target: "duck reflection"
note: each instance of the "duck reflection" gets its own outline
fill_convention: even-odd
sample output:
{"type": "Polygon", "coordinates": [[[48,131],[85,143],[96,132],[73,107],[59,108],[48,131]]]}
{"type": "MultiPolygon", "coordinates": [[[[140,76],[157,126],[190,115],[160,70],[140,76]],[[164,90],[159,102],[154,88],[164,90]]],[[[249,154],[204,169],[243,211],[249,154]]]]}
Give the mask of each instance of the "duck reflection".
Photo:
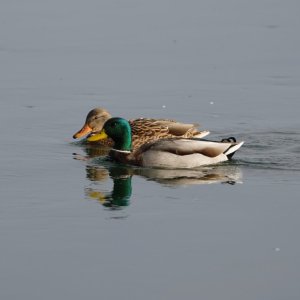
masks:
{"type": "Polygon", "coordinates": [[[225,163],[221,165],[212,166],[197,168],[199,169],[155,169],[151,168],[147,169],[143,168],[136,170],[136,172],[134,173],[147,178],[147,180],[154,181],[166,186],[170,186],[174,187],[179,186],[207,184],[218,183],[230,184],[241,183],[242,175],[241,170],[236,166],[225,163]]]}
{"type": "Polygon", "coordinates": [[[101,164],[95,165],[88,165],[86,168],[86,177],[92,182],[102,182],[110,178],[112,179],[113,183],[112,191],[107,193],[102,191],[97,188],[91,187],[85,189],[85,193],[87,197],[98,200],[103,206],[113,209],[119,209],[130,204],[130,198],[132,194],[132,176],[138,176],[150,181],[154,181],[164,186],[173,187],[192,185],[220,183],[232,185],[236,183],[241,183],[242,175],[241,171],[238,166],[226,163],[221,165],[207,167],[203,167],[200,169],[163,169],[141,168],[125,165],[120,165],[107,161],[102,160],[101,164]]]}
{"type": "Polygon", "coordinates": [[[84,141],[74,142],[73,144],[80,147],[84,154],[74,153],[73,154],[73,158],[77,160],[81,160],[86,161],[90,160],[94,158],[100,157],[104,157],[108,155],[111,148],[103,146],[104,145],[99,145],[96,143],[87,143],[86,140],[82,140],[84,141]]]}
{"type": "Polygon", "coordinates": [[[131,182],[133,173],[132,175],[131,169],[124,166],[117,166],[109,167],[108,169],[99,167],[91,166],[87,166],[86,170],[87,172],[87,178],[93,181],[101,181],[106,180],[108,176],[113,180],[113,188],[111,192],[107,193],[102,192],[93,188],[87,188],[84,193],[89,197],[97,200],[104,206],[113,209],[117,209],[129,205],[130,198],[132,193],[132,186],[131,182]]]}

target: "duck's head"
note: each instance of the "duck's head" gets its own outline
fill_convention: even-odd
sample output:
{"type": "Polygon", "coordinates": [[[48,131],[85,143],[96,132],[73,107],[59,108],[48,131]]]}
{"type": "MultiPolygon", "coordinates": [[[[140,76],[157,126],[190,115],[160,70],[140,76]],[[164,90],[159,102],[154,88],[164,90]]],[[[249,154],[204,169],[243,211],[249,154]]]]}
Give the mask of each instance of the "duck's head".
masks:
{"type": "Polygon", "coordinates": [[[104,124],[107,120],[111,118],[111,116],[105,109],[99,108],[95,108],[88,113],[85,123],[81,129],[73,135],[74,140],[75,139],[80,138],[94,132],[98,132],[102,129],[104,124]]]}
{"type": "Polygon", "coordinates": [[[113,140],[115,144],[114,148],[118,150],[123,150],[130,151],[132,145],[131,129],[130,125],[128,121],[122,118],[118,118],[114,117],[116,118],[112,118],[105,122],[104,126],[100,133],[95,134],[89,137],[88,138],[87,140],[91,142],[97,141],[109,137],[113,140]]]}

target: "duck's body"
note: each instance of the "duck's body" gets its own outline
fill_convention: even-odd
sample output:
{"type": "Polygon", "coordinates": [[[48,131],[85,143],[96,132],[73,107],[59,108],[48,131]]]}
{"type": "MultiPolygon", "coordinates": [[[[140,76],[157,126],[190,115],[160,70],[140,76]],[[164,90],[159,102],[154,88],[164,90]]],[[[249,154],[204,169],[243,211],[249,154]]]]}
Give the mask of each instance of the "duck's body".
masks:
{"type": "Polygon", "coordinates": [[[115,143],[114,147],[109,154],[111,158],[119,162],[146,167],[173,168],[194,168],[206,165],[214,164],[225,161],[231,158],[235,152],[242,146],[243,142],[238,143],[229,139],[219,142],[206,140],[195,138],[174,138],[157,140],[144,144],[138,148],[132,150],[130,125],[127,121],[121,118],[112,118],[106,122],[98,138],[105,138],[108,136],[113,139],[115,143]]]}
{"type": "Polygon", "coordinates": [[[146,167],[174,168],[194,168],[205,165],[215,164],[229,160],[235,151],[242,146],[243,142],[239,143],[231,142],[218,142],[199,139],[174,138],[172,139],[166,139],[154,141],[143,145],[136,150],[128,152],[116,149],[112,149],[110,152],[110,156],[115,160],[122,163],[126,163],[146,167]]]}
{"type": "MultiPolygon", "coordinates": [[[[141,118],[129,120],[132,136],[132,148],[135,149],[146,143],[159,139],[177,137],[183,137],[187,138],[192,137],[196,137],[201,138],[209,134],[209,131],[198,131],[198,125],[182,123],[172,120],[163,119],[141,118]]],[[[96,142],[100,144],[113,147],[114,143],[111,138],[99,140],[92,135],[101,131],[105,122],[112,117],[106,110],[97,107],[88,113],[85,123],[81,130],[74,134],[72,138],[76,139],[85,136],[89,134],[91,136],[86,140],[89,142],[96,142]]]]}

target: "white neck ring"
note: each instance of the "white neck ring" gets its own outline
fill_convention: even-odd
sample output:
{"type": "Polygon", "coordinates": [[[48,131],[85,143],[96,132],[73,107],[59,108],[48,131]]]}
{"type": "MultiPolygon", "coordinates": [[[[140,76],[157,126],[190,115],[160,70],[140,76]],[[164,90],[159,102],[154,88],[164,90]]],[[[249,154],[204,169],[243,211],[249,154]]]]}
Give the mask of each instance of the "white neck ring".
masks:
{"type": "Polygon", "coordinates": [[[116,152],[124,153],[129,154],[131,153],[131,151],[125,150],[120,150],[116,149],[112,148],[114,149],[110,149],[116,152]]]}

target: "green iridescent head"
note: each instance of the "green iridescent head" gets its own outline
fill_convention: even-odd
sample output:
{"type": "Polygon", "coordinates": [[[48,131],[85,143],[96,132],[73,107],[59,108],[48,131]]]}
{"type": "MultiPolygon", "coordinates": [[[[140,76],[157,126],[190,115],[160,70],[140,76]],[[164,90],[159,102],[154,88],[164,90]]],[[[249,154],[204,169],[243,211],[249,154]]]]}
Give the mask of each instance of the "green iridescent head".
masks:
{"type": "Polygon", "coordinates": [[[116,117],[110,119],[106,121],[101,132],[92,136],[87,140],[90,141],[95,141],[109,137],[113,140],[115,144],[114,148],[118,150],[123,150],[130,151],[132,146],[131,129],[130,125],[126,119],[116,117]]]}

